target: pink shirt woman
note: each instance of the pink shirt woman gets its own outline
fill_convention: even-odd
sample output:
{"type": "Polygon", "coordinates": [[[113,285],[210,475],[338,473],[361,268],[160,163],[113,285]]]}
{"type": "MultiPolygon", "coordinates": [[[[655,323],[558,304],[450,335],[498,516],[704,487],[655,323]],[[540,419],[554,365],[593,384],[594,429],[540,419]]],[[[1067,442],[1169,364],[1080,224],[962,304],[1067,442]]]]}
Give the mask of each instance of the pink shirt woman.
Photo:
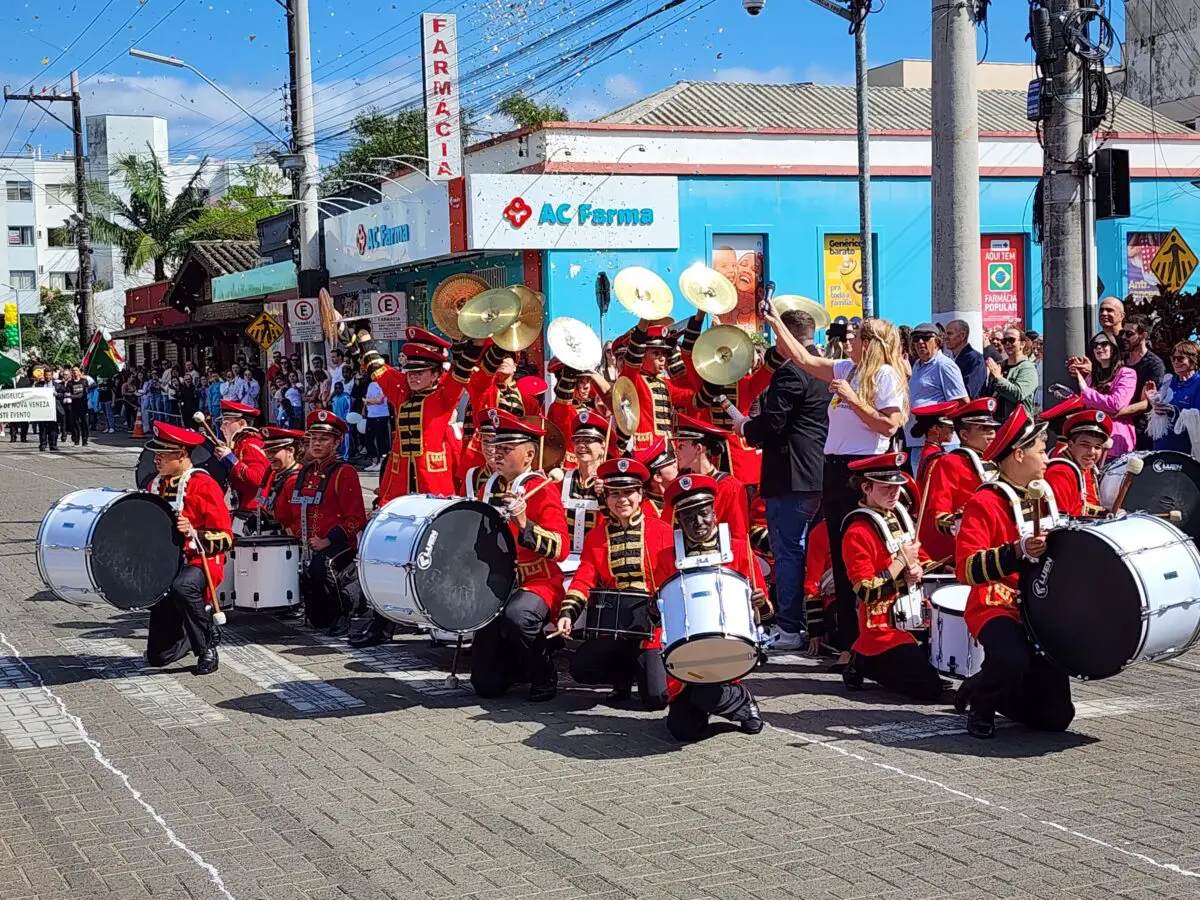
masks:
{"type": "Polygon", "coordinates": [[[1103,411],[1113,417],[1112,447],[1108,455],[1108,459],[1115,459],[1136,449],[1136,434],[1132,422],[1115,420],[1116,414],[1132,401],[1136,386],[1137,376],[1134,370],[1122,364],[1116,343],[1110,335],[1101,331],[1090,340],[1086,358],[1075,357],[1068,361],[1068,371],[1076,378],[1080,393],[1087,407],[1103,411]]]}

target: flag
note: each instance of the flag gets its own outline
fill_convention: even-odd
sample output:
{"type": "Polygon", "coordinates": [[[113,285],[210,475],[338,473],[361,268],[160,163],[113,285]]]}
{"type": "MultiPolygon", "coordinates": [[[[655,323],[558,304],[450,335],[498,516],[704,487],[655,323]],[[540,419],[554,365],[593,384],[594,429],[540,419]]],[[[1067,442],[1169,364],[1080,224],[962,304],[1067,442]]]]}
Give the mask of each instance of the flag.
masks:
{"type": "Polygon", "coordinates": [[[98,329],[91,341],[83,362],[84,373],[97,379],[113,377],[121,370],[124,360],[110,341],[104,338],[103,334],[98,329]]]}

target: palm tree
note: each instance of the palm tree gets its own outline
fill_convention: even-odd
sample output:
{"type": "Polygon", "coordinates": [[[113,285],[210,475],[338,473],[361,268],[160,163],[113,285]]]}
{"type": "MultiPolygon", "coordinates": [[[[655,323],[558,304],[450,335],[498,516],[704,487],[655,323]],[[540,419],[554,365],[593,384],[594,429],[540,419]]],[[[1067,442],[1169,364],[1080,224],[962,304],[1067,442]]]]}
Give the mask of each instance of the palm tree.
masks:
{"type": "Polygon", "coordinates": [[[191,227],[205,210],[205,191],[199,184],[207,165],[207,156],[180,191],[171,199],[167,185],[168,175],[160,159],[152,150],[144,157],[133,154],[120,158],[111,173],[123,180],[129,191],[128,202],[106,191],[93,191],[88,203],[97,212],[88,216],[92,238],[98,242],[111,244],[121,249],[123,267],[127,273],[137,271],[153,261],[155,281],[165,281],[167,264],[177,265],[186,253],[188,242],[200,238],[191,227]]]}

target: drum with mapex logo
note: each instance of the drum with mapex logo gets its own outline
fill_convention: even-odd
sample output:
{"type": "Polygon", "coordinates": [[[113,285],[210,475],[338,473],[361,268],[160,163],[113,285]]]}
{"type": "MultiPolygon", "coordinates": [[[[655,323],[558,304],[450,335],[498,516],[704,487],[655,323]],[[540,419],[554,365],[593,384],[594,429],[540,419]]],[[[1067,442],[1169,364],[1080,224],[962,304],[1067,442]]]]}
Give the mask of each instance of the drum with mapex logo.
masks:
{"type": "Polygon", "coordinates": [[[1106,465],[1101,474],[1099,489],[1102,505],[1111,509],[1127,471],[1128,460],[1133,457],[1142,458],[1143,464],[1142,472],[1132,479],[1122,507],[1125,511],[1158,514],[1178,511],[1179,519],[1175,524],[1194,540],[1200,541],[1200,463],[1187,454],[1173,451],[1155,451],[1128,454],[1106,465]]]}
{"type": "Polygon", "coordinates": [[[370,518],[360,538],[357,566],[362,593],[375,611],[391,622],[424,630],[437,629],[459,635],[472,632],[491,622],[501,611],[516,583],[516,545],[510,528],[497,509],[478,501],[422,495],[409,495],[393,499],[370,518]]]}
{"type": "Polygon", "coordinates": [[[1036,565],[1029,566],[1021,578],[1021,614],[1037,650],[1069,675],[1093,680],[1108,677],[1137,662],[1165,660],[1184,653],[1200,639],[1200,551],[1189,537],[1165,519],[1138,513],[1105,520],[1079,520],[1047,533],[1047,549],[1036,565]]]}

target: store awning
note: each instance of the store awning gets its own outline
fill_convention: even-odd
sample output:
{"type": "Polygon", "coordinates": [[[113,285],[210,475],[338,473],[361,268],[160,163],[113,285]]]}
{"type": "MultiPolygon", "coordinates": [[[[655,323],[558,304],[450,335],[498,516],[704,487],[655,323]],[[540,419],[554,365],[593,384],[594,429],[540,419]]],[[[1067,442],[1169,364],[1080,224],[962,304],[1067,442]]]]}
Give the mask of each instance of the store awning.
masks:
{"type": "Polygon", "coordinates": [[[271,295],[297,291],[296,265],[290,261],[286,261],[212,278],[211,284],[212,303],[216,304],[241,299],[266,297],[271,295]]]}
{"type": "Polygon", "coordinates": [[[132,328],[128,328],[112,332],[113,339],[131,339],[144,337],[148,335],[148,329],[141,327],[136,327],[132,328]]]}

